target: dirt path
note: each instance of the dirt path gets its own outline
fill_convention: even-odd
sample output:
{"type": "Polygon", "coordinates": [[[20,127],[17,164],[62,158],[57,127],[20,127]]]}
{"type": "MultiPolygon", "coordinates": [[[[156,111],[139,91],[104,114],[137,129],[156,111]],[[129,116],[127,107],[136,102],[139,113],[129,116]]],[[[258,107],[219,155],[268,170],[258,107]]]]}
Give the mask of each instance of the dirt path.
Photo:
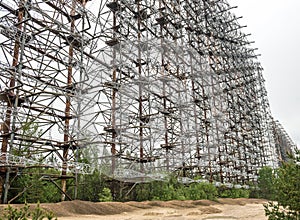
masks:
{"type": "MultiPolygon", "coordinates": [[[[262,204],[267,202],[265,200],[253,199],[220,199],[216,201],[201,200],[197,201],[169,201],[165,202],[157,201],[135,202],[128,202],[124,203],[116,202],[111,202],[95,203],[83,201],[78,201],[64,202],[53,204],[41,204],[42,207],[48,210],[52,210],[58,216],[58,220],[207,220],[211,219],[216,220],[231,220],[235,219],[244,220],[267,220],[264,214],[264,209],[262,204]]],[[[0,213],[4,209],[5,205],[0,205],[0,213]]],[[[30,204],[31,208],[34,208],[35,204],[30,204]]],[[[16,207],[21,205],[12,205],[16,207]]]]}
{"type": "Polygon", "coordinates": [[[125,212],[121,214],[100,216],[94,215],[88,215],[64,217],[59,218],[59,220],[207,220],[211,219],[216,220],[237,220],[235,219],[244,220],[268,220],[264,215],[264,211],[261,204],[248,204],[243,206],[237,205],[215,205],[204,208],[203,207],[187,209],[156,208],[136,211],[132,212],[125,212]]]}
{"type": "Polygon", "coordinates": [[[263,206],[264,200],[230,199],[221,199],[217,202],[207,201],[180,201],[158,202],[144,202],[138,203],[132,202],[128,203],[114,204],[116,210],[120,210],[124,209],[124,205],[128,205],[134,209],[132,210],[125,211],[118,214],[108,215],[75,215],[67,217],[59,217],[59,220],[207,220],[211,219],[216,220],[232,220],[236,219],[243,220],[267,220],[264,214],[264,210],[263,206]]]}

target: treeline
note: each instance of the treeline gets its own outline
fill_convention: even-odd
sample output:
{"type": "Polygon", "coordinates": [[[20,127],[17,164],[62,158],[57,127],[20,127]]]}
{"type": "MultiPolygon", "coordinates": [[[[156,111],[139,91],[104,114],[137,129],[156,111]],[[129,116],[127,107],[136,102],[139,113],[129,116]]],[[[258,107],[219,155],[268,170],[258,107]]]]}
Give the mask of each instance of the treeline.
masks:
{"type": "MultiPolygon", "coordinates": [[[[270,192],[267,190],[258,190],[254,186],[248,189],[240,188],[228,188],[224,186],[217,187],[211,183],[205,182],[196,182],[188,184],[184,184],[175,176],[170,177],[168,181],[155,181],[143,183],[127,183],[114,180],[102,174],[96,169],[91,175],[78,175],[76,184],[75,179],[68,179],[68,189],[67,193],[72,198],[82,200],[95,202],[104,201],[135,201],[158,200],[164,201],[173,200],[199,200],[203,199],[214,200],[218,198],[230,198],[269,197],[270,192]]],[[[35,203],[39,202],[44,203],[52,203],[61,201],[61,193],[57,186],[60,186],[60,180],[52,180],[51,175],[59,175],[58,170],[35,168],[26,173],[20,173],[16,176],[12,180],[9,192],[9,201],[12,203],[35,203]]],[[[262,183],[268,186],[269,174],[270,168],[264,168],[262,174],[263,179],[262,183]]],[[[263,186],[261,189],[265,189],[263,186]]]]}
{"type": "MultiPolygon", "coordinates": [[[[285,219],[298,220],[300,209],[300,166],[299,151],[296,151],[295,157],[291,156],[290,162],[282,162],[282,166],[275,170],[269,167],[260,168],[258,183],[248,189],[242,188],[228,188],[224,186],[217,187],[212,184],[205,182],[197,182],[189,184],[184,184],[178,181],[176,176],[170,177],[169,181],[156,181],[145,183],[126,183],[113,180],[96,170],[90,175],[79,175],[76,183],[75,179],[68,179],[68,189],[67,194],[76,199],[96,202],[103,201],[134,201],[157,200],[167,201],[170,200],[198,200],[203,199],[214,200],[218,198],[260,198],[267,199],[271,201],[277,201],[277,203],[271,202],[265,206],[266,215],[268,215],[270,220],[277,219],[285,219]]],[[[51,180],[50,176],[57,174],[59,177],[59,172],[52,169],[38,168],[26,170],[27,173],[20,173],[12,178],[9,193],[9,198],[10,202],[15,203],[59,202],[61,198],[61,193],[56,185],[60,185],[60,180],[51,180]],[[49,173],[49,178],[46,177],[49,173]]]]}

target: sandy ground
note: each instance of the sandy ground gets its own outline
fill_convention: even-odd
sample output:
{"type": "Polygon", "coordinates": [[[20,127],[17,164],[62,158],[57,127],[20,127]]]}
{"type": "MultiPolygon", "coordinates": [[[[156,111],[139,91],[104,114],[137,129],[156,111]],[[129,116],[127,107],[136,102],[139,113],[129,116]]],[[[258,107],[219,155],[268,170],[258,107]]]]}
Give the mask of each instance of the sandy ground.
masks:
{"type": "Polygon", "coordinates": [[[80,201],[75,201],[52,204],[40,204],[43,208],[54,211],[57,215],[59,220],[207,220],[211,219],[216,220],[231,220],[235,219],[246,220],[267,220],[264,214],[264,209],[262,204],[267,202],[265,200],[251,199],[220,199],[214,202],[205,200],[193,201],[171,201],[165,202],[157,201],[135,202],[130,202],[122,203],[118,202],[100,203],[95,203],[80,201]]]}

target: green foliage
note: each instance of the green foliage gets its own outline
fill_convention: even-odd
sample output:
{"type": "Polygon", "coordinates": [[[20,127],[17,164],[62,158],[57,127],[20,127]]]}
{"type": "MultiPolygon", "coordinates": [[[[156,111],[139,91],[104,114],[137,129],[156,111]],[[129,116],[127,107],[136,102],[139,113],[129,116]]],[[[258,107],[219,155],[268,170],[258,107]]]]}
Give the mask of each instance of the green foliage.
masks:
{"type": "MultiPolygon", "coordinates": [[[[13,174],[10,176],[11,182],[9,188],[8,200],[13,200],[12,203],[23,203],[27,202],[31,203],[42,202],[58,202],[60,199],[60,194],[57,188],[53,183],[43,180],[42,176],[50,176],[54,174],[59,174],[60,172],[56,170],[52,169],[44,168],[29,168],[25,169],[19,168],[17,175],[13,174]]],[[[33,143],[22,143],[18,145],[11,149],[11,153],[15,155],[38,161],[45,156],[40,153],[38,153],[37,149],[31,144],[33,143]]],[[[27,138],[38,138],[42,133],[37,123],[35,123],[33,119],[27,117],[26,122],[22,123],[20,130],[21,130],[23,136],[27,138]]]]}
{"type": "Polygon", "coordinates": [[[270,200],[274,200],[275,198],[276,191],[275,188],[275,171],[270,167],[264,167],[259,170],[258,187],[258,197],[270,200]]]}
{"type": "Polygon", "coordinates": [[[57,220],[53,212],[49,211],[46,210],[40,207],[39,202],[37,205],[34,210],[30,210],[30,207],[26,202],[23,208],[22,206],[20,209],[16,208],[14,208],[11,206],[10,205],[6,208],[5,209],[2,217],[0,217],[0,220],[26,220],[30,219],[35,220],[41,220],[45,219],[50,220],[57,220]]]}
{"type": "Polygon", "coordinates": [[[26,203],[24,202],[32,203],[43,202],[41,203],[50,202],[56,202],[60,201],[60,193],[57,188],[54,184],[48,181],[42,179],[41,176],[49,174],[56,174],[59,172],[52,169],[34,168],[36,169],[31,169],[27,171],[29,173],[23,173],[15,177],[11,184],[11,189],[9,193],[9,200],[17,196],[17,198],[12,202],[17,203],[26,203]],[[19,191],[23,191],[23,193],[18,195],[19,191]]]}
{"type": "Polygon", "coordinates": [[[109,202],[113,200],[112,193],[111,195],[111,190],[109,188],[105,187],[103,188],[101,193],[99,193],[99,201],[102,202],[109,202]]]}
{"type": "Polygon", "coordinates": [[[280,168],[278,169],[274,184],[276,194],[275,199],[278,203],[271,202],[265,206],[265,212],[268,217],[269,215],[269,220],[281,219],[283,220],[287,219],[288,220],[296,220],[300,219],[300,168],[299,164],[300,160],[300,151],[296,149],[296,156],[291,158],[290,162],[284,162],[280,168]]]}
{"type": "Polygon", "coordinates": [[[299,220],[299,216],[300,218],[299,212],[283,209],[278,203],[270,202],[268,204],[264,204],[265,211],[265,215],[269,217],[267,218],[270,220],[299,220]]]}
{"type": "Polygon", "coordinates": [[[3,217],[5,217],[2,219],[13,220],[27,220],[30,216],[29,209],[29,205],[25,204],[25,206],[19,209],[11,207],[10,205],[6,208],[5,208],[3,217]]]}
{"type": "MultiPolygon", "coordinates": [[[[164,200],[162,201],[172,200],[172,199],[174,195],[174,189],[173,185],[167,182],[153,181],[155,182],[146,183],[142,183],[138,184],[135,188],[133,197],[135,197],[137,201],[156,200],[164,200]]],[[[135,200],[134,198],[131,199],[135,200]]]]}
{"type": "Polygon", "coordinates": [[[204,199],[215,200],[217,196],[217,190],[215,186],[211,184],[207,183],[193,183],[189,185],[185,185],[178,182],[175,178],[171,178],[168,182],[161,182],[157,181],[149,183],[140,184],[136,187],[135,194],[136,201],[155,200],[167,201],[172,200],[197,200],[204,199]]]}
{"type": "MultiPolygon", "coordinates": [[[[26,138],[30,137],[31,138],[35,138],[39,137],[42,133],[42,130],[39,130],[39,127],[37,123],[35,123],[33,119],[27,118],[27,121],[23,123],[20,129],[22,133],[21,135],[25,137],[26,138]]],[[[32,143],[23,143],[19,145],[18,144],[18,148],[13,148],[11,149],[11,153],[15,155],[28,157],[33,158],[39,156],[34,153],[35,149],[32,147],[32,143]]]]}
{"type": "MultiPolygon", "coordinates": [[[[103,192],[104,188],[108,188],[107,181],[106,183],[107,178],[103,175],[101,174],[99,170],[95,170],[92,174],[88,175],[79,175],[78,178],[79,183],[77,200],[78,199],[88,201],[97,202],[99,201],[99,197],[103,192]]],[[[69,188],[70,191],[73,188],[69,188]]]]}
{"type": "Polygon", "coordinates": [[[278,171],[278,177],[276,180],[276,184],[277,200],[279,204],[285,207],[289,207],[291,210],[295,210],[300,211],[300,166],[290,162],[291,163],[285,163],[278,171]]]}
{"type": "Polygon", "coordinates": [[[219,197],[224,198],[249,198],[250,194],[250,191],[246,189],[229,188],[224,187],[226,186],[221,186],[218,190],[219,193],[219,197]]]}
{"type": "Polygon", "coordinates": [[[191,183],[188,188],[187,199],[192,200],[200,200],[202,199],[215,200],[218,194],[218,192],[215,186],[211,184],[207,183],[191,183]]]}
{"type": "Polygon", "coordinates": [[[54,213],[52,211],[48,211],[40,207],[40,206],[39,202],[36,207],[30,214],[32,220],[41,220],[45,219],[50,220],[55,219],[57,220],[57,218],[56,218],[54,213]]]}

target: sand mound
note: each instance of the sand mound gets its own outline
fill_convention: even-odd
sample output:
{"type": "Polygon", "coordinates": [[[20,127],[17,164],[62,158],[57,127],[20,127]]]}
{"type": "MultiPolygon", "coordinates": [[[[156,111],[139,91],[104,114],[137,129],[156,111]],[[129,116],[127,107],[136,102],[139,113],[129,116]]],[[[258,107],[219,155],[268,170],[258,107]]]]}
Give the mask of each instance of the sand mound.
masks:
{"type": "Polygon", "coordinates": [[[124,203],[116,202],[110,202],[96,203],[84,201],[74,200],[75,201],[60,202],[62,203],[52,204],[42,204],[41,206],[46,209],[48,210],[52,210],[57,216],[62,216],[83,215],[108,215],[119,214],[125,212],[130,212],[136,210],[137,208],[124,203]]]}
{"type": "MultiPolygon", "coordinates": [[[[187,213],[188,216],[194,216],[206,214],[214,214],[223,212],[218,208],[224,205],[231,205],[244,206],[247,204],[260,204],[266,202],[265,200],[253,199],[220,199],[216,201],[203,200],[195,201],[156,201],[134,202],[134,201],[122,203],[123,202],[98,202],[96,203],[76,200],[72,201],[63,202],[52,204],[47,203],[41,204],[42,208],[53,211],[58,217],[65,216],[94,215],[114,215],[131,212],[142,210],[147,210],[147,212],[143,215],[148,216],[157,217],[162,215],[162,213],[153,209],[189,210],[187,213]],[[218,206],[217,208],[212,206],[218,206]]],[[[5,205],[0,205],[0,214],[4,208],[8,206],[5,205]]],[[[37,204],[30,204],[30,207],[33,209],[37,204]]],[[[24,205],[11,205],[14,207],[21,207],[24,205]]],[[[168,213],[171,215],[176,215],[179,213],[168,213]]]]}
{"type": "Polygon", "coordinates": [[[197,200],[195,201],[191,201],[192,204],[198,206],[208,206],[213,205],[220,204],[220,202],[208,200],[197,200]]]}
{"type": "Polygon", "coordinates": [[[201,212],[201,214],[209,214],[220,213],[223,211],[219,209],[214,207],[200,207],[199,209],[201,212]]]}
{"type": "Polygon", "coordinates": [[[266,200],[258,199],[252,199],[240,198],[236,199],[226,198],[221,198],[217,200],[219,204],[236,205],[241,205],[243,206],[247,204],[261,204],[262,202],[266,202],[266,200]]]}

